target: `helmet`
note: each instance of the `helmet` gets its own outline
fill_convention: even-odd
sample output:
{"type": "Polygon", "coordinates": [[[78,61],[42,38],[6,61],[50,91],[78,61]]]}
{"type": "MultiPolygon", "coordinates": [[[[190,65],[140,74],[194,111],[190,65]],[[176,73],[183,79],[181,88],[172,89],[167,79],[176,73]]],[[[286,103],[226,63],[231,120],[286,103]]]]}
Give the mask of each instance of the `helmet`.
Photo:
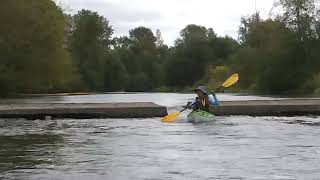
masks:
{"type": "Polygon", "coordinates": [[[209,89],[205,86],[200,86],[193,91],[195,91],[199,90],[200,91],[207,95],[210,95],[211,93],[209,89]]]}

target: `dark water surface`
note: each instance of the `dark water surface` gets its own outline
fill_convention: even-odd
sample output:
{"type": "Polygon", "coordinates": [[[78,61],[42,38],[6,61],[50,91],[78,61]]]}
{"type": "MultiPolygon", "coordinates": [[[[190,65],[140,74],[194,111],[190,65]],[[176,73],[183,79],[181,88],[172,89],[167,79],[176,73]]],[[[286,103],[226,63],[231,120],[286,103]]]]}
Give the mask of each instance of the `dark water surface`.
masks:
{"type": "MultiPolygon", "coordinates": [[[[231,179],[320,179],[320,117],[261,117],[257,118],[245,116],[217,117],[216,121],[208,123],[196,124],[187,123],[185,119],[187,111],[175,124],[167,124],[160,122],[160,118],[146,119],[90,119],[86,120],[58,119],[49,121],[37,120],[31,121],[20,119],[0,119],[0,179],[68,179],[81,180],[88,179],[92,180],[97,179],[123,180],[130,179],[231,179]]],[[[168,94],[154,99],[169,106],[176,106],[191,98],[193,95],[168,94]],[[175,101],[166,101],[167,97],[176,97],[175,101]]],[[[229,95],[219,97],[231,99],[240,98],[229,95]]],[[[79,96],[67,98],[76,98],[90,100],[79,96]]],[[[112,97],[116,99],[121,97],[112,97]]],[[[105,95],[101,95],[106,99],[105,95]]]]}

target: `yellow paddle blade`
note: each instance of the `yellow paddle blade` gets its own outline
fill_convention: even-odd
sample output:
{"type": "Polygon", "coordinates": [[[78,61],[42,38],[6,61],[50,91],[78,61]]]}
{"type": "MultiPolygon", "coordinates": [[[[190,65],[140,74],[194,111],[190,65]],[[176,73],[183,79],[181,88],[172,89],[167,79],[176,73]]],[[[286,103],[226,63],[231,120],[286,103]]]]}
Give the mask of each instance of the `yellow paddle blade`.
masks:
{"type": "Polygon", "coordinates": [[[175,121],[180,114],[182,112],[175,112],[177,113],[172,113],[172,114],[165,116],[167,117],[162,118],[162,121],[165,122],[170,122],[168,123],[175,121]]]}
{"type": "Polygon", "coordinates": [[[233,75],[225,81],[223,85],[222,86],[226,88],[229,87],[238,82],[239,78],[239,75],[237,74],[235,74],[233,75]]]}

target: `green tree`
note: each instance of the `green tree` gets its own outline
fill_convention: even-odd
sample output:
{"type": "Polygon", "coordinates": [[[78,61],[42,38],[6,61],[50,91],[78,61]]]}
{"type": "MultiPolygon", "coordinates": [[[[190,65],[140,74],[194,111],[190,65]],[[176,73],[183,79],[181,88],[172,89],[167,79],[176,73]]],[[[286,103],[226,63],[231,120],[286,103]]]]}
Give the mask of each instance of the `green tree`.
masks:
{"type": "Polygon", "coordinates": [[[225,80],[227,78],[231,75],[231,71],[229,67],[225,66],[215,66],[217,67],[213,67],[208,71],[206,79],[207,85],[210,89],[214,89],[220,86],[225,80]]]}
{"type": "Polygon", "coordinates": [[[259,53],[258,49],[249,46],[245,46],[241,48],[240,48],[235,54],[231,55],[228,61],[231,62],[231,69],[235,71],[240,74],[241,78],[239,85],[241,89],[249,90],[253,91],[257,91],[256,88],[259,77],[260,73],[261,74],[260,70],[260,66],[262,63],[262,57],[259,53]]]}
{"type": "Polygon", "coordinates": [[[209,45],[211,49],[214,54],[213,55],[215,58],[212,60],[210,60],[213,65],[224,65],[230,63],[228,62],[227,61],[229,56],[230,56],[235,53],[238,49],[239,48],[239,44],[237,41],[230,37],[226,36],[227,37],[218,37],[209,41],[210,45],[209,45]]]}
{"type": "Polygon", "coordinates": [[[126,68],[122,62],[119,55],[117,54],[118,52],[116,51],[112,51],[109,56],[111,56],[106,59],[106,63],[105,67],[107,67],[107,69],[105,72],[105,77],[104,75],[105,81],[105,90],[108,91],[114,91],[125,90],[126,86],[128,82],[128,78],[129,78],[126,68]]]}
{"type": "Polygon", "coordinates": [[[256,13],[252,15],[247,17],[242,17],[241,20],[240,24],[241,24],[238,31],[238,39],[240,43],[246,43],[248,36],[248,35],[253,28],[261,21],[260,14],[258,13],[256,13]]]}
{"type": "Polygon", "coordinates": [[[156,38],[151,30],[151,29],[144,27],[140,26],[129,31],[129,33],[130,37],[129,37],[133,44],[133,49],[137,52],[141,51],[145,51],[154,52],[156,48],[156,43],[155,45],[156,39],[156,38]]]}
{"type": "Polygon", "coordinates": [[[73,72],[72,64],[67,51],[63,48],[64,42],[64,33],[65,19],[63,14],[53,1],[49,0],[31,0],[27,1],[21,0],[2,0],[0,8],[0,21],[1,25],[0,32],[0,53],[2,57],[0,60],[0,77],[2,94],[9,90],[12,93],[24,93],[47,92],[68,87],[73,72]]]}
{"type": "Polygon", "coordinates": [[[164,42],[162,37],[161,32],[158,28],[156,31],[156,46],[159,47],[164,46],[164,42]]]}
{"type": "Polygon", "coordinates": [[[238,52],[234,57],[235,67],[242,75],[241,82],[246,84],[246,86],[253,86],[255,91],[266,93],[277,94],[292,92],[298,89],[302,82],[306,81],[308,64],[306,62],[306,57],[304,52],[296,37],[296,34],[287,28],[284,23],[270,20],[258,22],[251,30],[247,36],[246,47],[238,52]]]}
{"type": "Polygon", "coordinates": [[[85,87],[91,90],[102,90],[105,85],[104,75],[107,67],[105,67],[107,54],[111,47],[112,42],[111,37],[113,30],[109,23],[107,19],[95,12],[88,10],[81,10],[75,15],[73,17],[74,28],[70,37],[70,46],[69,48],[80,72],[82,81],[85,87]]]}
{"type": "Polygon", "coordinates": [[[122,37],[116,39],[116,47],[115,51],[117,51],[120,57],[121,62],[125,65],[129,76],[129,82],[126,89],[129,91],[149,91],[158,87],[162,86],[163,76],[161,71],[162,69],[162,57],[164,57],[166,49],[164,45],[159,47],[156,46],[156,38],[150,28],[142,27],[138,27],[129,31],[129,37],[122,37]]]}
{"type": "Polygon", "coordinates": [[[166,81],[169,86],[176,86],[178,87],[191,86],[195,83],[203,78],[210,64],[216,64],[217,60],[214,47],[217,38],[215,34],[212,29],[207,29],[203,26],[191,25],[187,25],[180,33],[180,38],[176,39],[175,46],[166,65],[166,81]]]}
{"type": "Polygon", "coordinates": [[[284,11],[283,15],[281,16],[281,20],[287,24],[287,26],[294,30],[294,31],[298,33],[299,40],[302,41],[315,37],[316,31],[315,27],[317,15],[319,11],[316,7],[315,0],[280,0],[280,3],[284,11]]]}

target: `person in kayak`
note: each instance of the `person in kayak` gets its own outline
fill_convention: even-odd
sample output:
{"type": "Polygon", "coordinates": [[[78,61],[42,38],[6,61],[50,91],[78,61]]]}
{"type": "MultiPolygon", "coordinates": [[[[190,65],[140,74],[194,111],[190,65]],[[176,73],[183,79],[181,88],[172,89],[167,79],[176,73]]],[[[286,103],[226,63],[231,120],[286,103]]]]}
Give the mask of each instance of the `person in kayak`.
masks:
{"type": "Polygon", "coordinates": [[[202,86],[200,86],[194,90],[197,93],[198,97],[196,97],[196,99],[191,102],[188,103],[187,106],[189,109],[193,109],[195,111],[200,109],[200,110],[204,111],[209,112],[210,105],[211,106],[219,106],[220,104],[219,100],[218,99],[214,93],[210,92],[207,88],[208,87],[202,86]],[[213,95],[213,99],[211,96],[208,95],[212,94],[213,95]]]}

